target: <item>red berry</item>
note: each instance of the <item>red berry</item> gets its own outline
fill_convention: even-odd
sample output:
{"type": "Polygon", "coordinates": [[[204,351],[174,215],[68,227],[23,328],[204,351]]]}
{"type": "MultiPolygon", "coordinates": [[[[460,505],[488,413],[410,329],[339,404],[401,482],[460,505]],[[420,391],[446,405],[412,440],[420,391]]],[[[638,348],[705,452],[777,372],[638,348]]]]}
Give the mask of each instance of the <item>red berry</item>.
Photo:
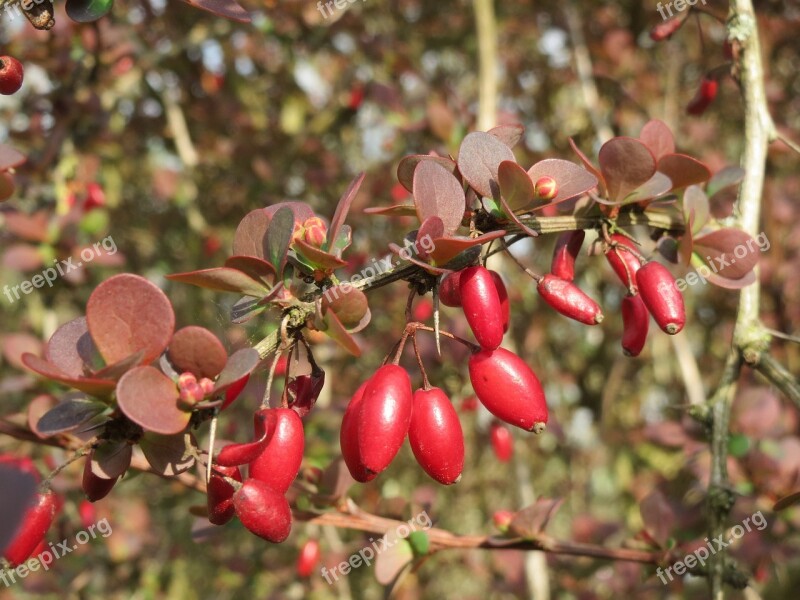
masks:
{"type": "Polygon", "coordinates": [[[536,375],[519,356],[503,348],[499,348],[493,351],[483,349],[471,355],[469,362],[470,380],[478,398],[487,409],[500,420],[523,429],[538,433],[544,430],[548,419],[548,412],[543,389],[536,375]]]}
{"type": "Polygon", "coordinates": [[[651,29],[650,34],[650,38],[654,41],[659,42],[669,38],[682,26],[686,19],[682,17],[677,17],[658,24],[651,29]]]}
{"type": "Polygon", "coordinates": [[[106,202],[104,191],[100,185],[96,183],[91,183],[87,185],[86,192],[86,198],[83,204],[83,208],[86,213],[96,208],[99,208],[105,206],[106,202]]]}
{"type": "Polygon", "coordinates": [[[447,485],[460,481],[464,460],[464,440],[462,428],[456,412],[448,397],[441,389],[434,387],[428,390],[420,389],[414,392],[412,416],[408,434],[411,447],[417,461],[427,474],[440,483],[447,485]]]}
{"type": "Polygon", "coordinates": [[[16,93],[21,87],[23,82],[24,70],[22,64],[14,58],[9,56],[0,56],[0,94],[9,95],[16,93]]]}
{"type": "Polygon", "coordinates": [[[600,306],[573,283],[559,278],[550,274],[545,274],[538,283],[537,289],[544,301],[563,315],[589,325],[599,324],[604,319],[600,306]]]}
{"type": "Polygon", "coordinates": [[[58,511],[59,499],[53,492],[49,491],[37,494],[33,502],[24,515],[15,535],[3,553],[3,557],[14,567],[23,564],[31,555],[44,538],[52,524],[58,511]]]}
{"type": "Polygon", "coordinates": [[[260,454],[249,466],[249,476],[265,483],[278,492],[285,493],[298,474],[302,462],[304,449],[304,432],[301,419],[295,411],[291,409],[271,409],[275,416],[275,424],[268,438],[268,442],[260,454]]]}
{"type": "Polygon", "coordinates": [[[262,409],[254,412],[254,437],[252,442],[229,444],[222,448],[216,459],[216,465],[224,467],[230,467],[243,465],[254,461],[262,454],[268,443],[276,424],[276,413],[271,409],[262,409]]]}
{"type": "Polygon", "coordinates": [[[461,299],[460,282],[461,272],[453,272],[444,276],[441,282],[438,290],[439,294],[440,302],[446,306],[457,307],[461,307],[461,299]]]}
{"type": "Polygon", "coordinates": [[[460,285],[462,305],[465,316],[479,344],[484,348],[492,350],[500,346],[504,335],[503,318],[503,310],[495,282],[488,270],[480,266],[465,268],[461,273],[460,285]]]}
{"type": "Polygon", "coordinates": [[[247,374],[246,376],[232,384],[225,390],[225,397],[223,403],[220,408],[220,410],[224,410],[239,396],[246,386],[249,380],[250,374],[247,374]]]}
{"type": "Polygon", "coordinates": [[[620,234],[614,234],[609,237],[614,242],[616,242],[616,246],[609,247],[605,254],[608,262],[623,284],[629,290],[636,291],[636,274],[641,266],[640,261],[634,252],[639,253],[637,251],[635,243],[625,236],[620,234]],[[626,248],[630,248],[635,252],[627,251],[626,248]]]}
{"type": "Polygon", "coordinates": [[[556,181],[551,177],[545,176],[538,179],[535,183],[534,188],[537,198],[548,201],[554,199],[558,193],[558,187],[556,181]]]}
{"type": "Polygon", "coordinates": [[[585,230],[576,230],[562,233],[556,242],[551,267],[551,273],[557,277],[569,281],[574,280],[574,265],[583,243],[585,236],[585,230]]]}
{"type": "Polygon", "coordinates": [[[490,431],[491,444],[495,454],[499,461],[504,462],[508,462],[511,458],[513,454],[513,438],[510,430],[506,427],[498,423],[492,423],[490,431]]]}
{"type": "Polygon", "coordinates": [[[649,327],[650,316],[644,303],[640,295],[632,296],[628,295],[623,299],[621,308],[623,323],[622,347],[625,355],[634,357],[639,355],[645,344],[649,327]]]}
{"type": "Polygon", "coordinates": [[[228,477],[242,483],[242,476],[239,467],[224,467],[214,464],[207,489],[207,497],[208,519],[213,525],[223,525],[231,520],[235,512],[233,502],[233,497],[236,490],[224,477],[228,477]]]}
{"type": "Polygon", "coordinates": [[[343,458],[351,474],[356,481],[364,483],[374,479],[377,474],[369,472],[363,464],[359,450],[358,435],[358,421],[365,389],[370,380],[366,380],[358,389],[353,396],[344,414],[340,431],[340,444],[343,458]]]}
{"type": "Polygon", "coordinates": [[[415,321],[424,322],[431,318],[433,315],[433,304],[430,299],[426,297],[421,299],[416,305],[413,310],[413,317],[415,321]]]}
{"type": "Polygon", "coordinates": [[[97,519],[97,512],[95,507],[89,500],[82,500],[78,506],[78,512],[81,523],[84,529],[89,528],[97,519]]]}
{"type": "Polygon", "coordinates": [[[367,384],[359,412],[357,433],[360,457],[365,469],[378,474],[387,468],[398,452],[408,432],[412,410],[412,394],[409,376],[405,370],[397,365],[388,364],[379,368],[367,384]]]}
{"type": "Polygon", "coordinates": [[[687,106],[686,110],[689,115],[697,116],[702,115],[715,99],[718,92],[718,81],[705,76],[701,81],[700,86],[695,95],[687,106]]]}
{"type": "Polygon", "coordinates": [[[297,560],[296,571],[298,576],[305,578],[311,576],[320,560],[321,554],[319,541],[312,539],[306,542],[301,549],[300,553],[297,560]]]}
{"type": "Polygon", "coordinates": [[[91,467],[92,459],[92,454],[86,457],[81,486],[89,502],[96,502],[106,497],[111,491],[120,477],[109,479],[101,477],[93,472],[91,467]]]}
{"type": "Polygon", "coordinates": [[[465,412],[473,412],[477,410],[478,401],[475,396],[470,396],[463,399],[461,405],[461,410],[465,412]]]}
{"type": "Polygon", "coordinates": [[[247,479],[233,497],[233,502],[235,513],[246,528],[256,535],[272,543],[279,543],[285,540],[291,531],[292,519],[291,509],[286,498],[263,482],[256,479],[247,479]]]}
{"type": "Polygon", "coordinates": [[[665,332],[672,335],[676,334],[684,328],[686,316],[683,298],[674,278],[664,266],[657,262],[649,262],[640,269],[637,274],[637,282],[640,294],[644,303],[661,329],[665,332]]]}
{"type": "Polygon", "coordinates": [[[503,322],[503,329],[504,333],[508,331],[510,320],[510,303],[507,290],[500,275],[494,271],[489,271],[492,277],[499,297],[503,322]]]}

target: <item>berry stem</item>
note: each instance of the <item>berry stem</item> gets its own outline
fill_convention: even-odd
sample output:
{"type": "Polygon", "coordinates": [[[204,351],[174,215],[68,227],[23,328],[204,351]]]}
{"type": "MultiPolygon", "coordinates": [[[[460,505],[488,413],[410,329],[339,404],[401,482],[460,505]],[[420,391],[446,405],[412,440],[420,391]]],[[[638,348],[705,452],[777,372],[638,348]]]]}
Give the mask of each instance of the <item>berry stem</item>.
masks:
{"type": "Polygon", "coordinates": [[[427,391],[430,389],[430,385],[429,381],[422,359],[419,349],[415,330],[411,336],[415,354],[420,371],[422,376],[423,382],[423,389],[427,391]]]}

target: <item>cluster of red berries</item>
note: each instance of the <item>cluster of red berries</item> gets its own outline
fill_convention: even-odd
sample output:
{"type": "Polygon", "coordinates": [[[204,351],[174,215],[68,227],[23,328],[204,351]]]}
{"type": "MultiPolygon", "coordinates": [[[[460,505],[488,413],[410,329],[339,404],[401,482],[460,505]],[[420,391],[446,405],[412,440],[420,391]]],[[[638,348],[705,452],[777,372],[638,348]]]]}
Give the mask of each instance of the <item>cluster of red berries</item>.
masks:
{"type": "Polygon", "coordinates": [[[254,440],[248,443],[230,444],[222,449],[213,464],[207,495],[209,521],[216,525],[223,525],[232,519],[234,515],[253,533],[273,543],[283,542],[290,534],[292,523],[291,509],[285,495],[300,470],[304,449],[304,432],[301,419],[294,410],[286,408],[263,408],[254,413],[254,440]],[[248,478],[243,480],[240,466],[248,465],[248,478]]]}
{"type": "MultiPolygon", "coordinates": [[[[62,498],[50,490],[44,490],[37,493],[24,515],[13,538],[3,552],[3,556],[13,568],[20,565],[31,557],[44,541],[47,532],[51,526],[60,510],[63,503],[62,498]]],[[[0,459],[0,464],[9,466],[15,469],[33,476],[38,483],[41,479],[40,474],[30,459],[3,455],[0,459]]]]}
{"type": "MultiPolygon", "coordinates": [[[[664,266],[654,261],[646,262],[638,251],[635,242],[625,235],[616,233],[609,236],[604,252],[608,262],[628,291],[621,308],[623,327],[622,347],[626,355],[637,356],[643,348],[646,341],[650,314],[664,332],[673,335],[681,331],[685,323],[685,308],[682,296],[674,278],[664,266]]],[[[600,307],[573,283],[575,262],[584,240],[585,234],[582,230],[564,232],[557,240],[551,265],[551,272],[540,279],[537,289],[545,301],[560,313],[583,323],[593,325],[601,322],[603,317],[600,307]]]]}
{"type": "Polygon", "coordinates": [[[23,82],[24,70],[22,64],[15,58],[8,56],[0,56],[0,94],[9,95],[16,93],[21,87],[23,82]]]}

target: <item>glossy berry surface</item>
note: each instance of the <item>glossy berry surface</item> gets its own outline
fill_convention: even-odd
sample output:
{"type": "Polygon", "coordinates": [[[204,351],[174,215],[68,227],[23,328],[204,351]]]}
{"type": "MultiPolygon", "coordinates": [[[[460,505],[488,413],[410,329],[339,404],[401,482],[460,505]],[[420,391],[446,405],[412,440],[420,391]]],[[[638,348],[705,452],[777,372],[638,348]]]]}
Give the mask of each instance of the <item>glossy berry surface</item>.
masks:
{"type": "Polygon", "coordinates": [[[682,330],[685,324],[686,316],[683,297],[674,278],[667,268],[657,262],[649,262],[640,269],[637,274],[637,282],[642,300],[658,325],[665,332],[672,335],[676,334],[682,330]]]}
{"type": "Polygon", "coordinates": [[[464,436],[457,413],[446,394],[439,388],[434,387],[427,390],[421,389],[414,391],[412,417],[409,430],[409,441],[415,457],[427,474],[440,483],[450,485],[460,480],[464,462],[464,436]]]}
{"type": "Polygon", "coordinates": [[[22,86],[24,75],[24,70],[22,64],[14,58],[9,56],[0,56],[0,94],[9,95],[16,93],[22,86]]]}
{"type": "Polygon", "coordinates": [[[461,274],[460,284],[462,308],[467,321],[476,339],[482,348],[495,349],[502,343],[504,332],[504,313],[496,283],[491,273],[483,267],[477,266],[464,269],[461,274]]]}
{"type": "Polygon", "coordinates": [[[272,543],[279,543],[285,540],[291,532],[292,516],[289,504],[284,496],[259,480],[249,478],[233,496],[233,503],[236,515],[247,529],[256,535],[272,543]]]}

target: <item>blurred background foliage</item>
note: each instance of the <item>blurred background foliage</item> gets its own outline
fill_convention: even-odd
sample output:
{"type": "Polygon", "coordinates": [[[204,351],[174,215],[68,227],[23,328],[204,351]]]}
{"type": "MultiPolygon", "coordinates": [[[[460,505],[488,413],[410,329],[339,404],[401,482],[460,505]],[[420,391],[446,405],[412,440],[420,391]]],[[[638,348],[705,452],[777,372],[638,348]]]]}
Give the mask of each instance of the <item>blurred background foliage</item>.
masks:
{"type": "MultiPolygon", "coordinates": [[[[257,342],[275,326],[274,318],[234,327],[227,320],[232,297],[165,281],[165,274],[222,265],[238,221],[250,210],[286,199],[304,200],[327,219],[350,178],[363,169],[368,176],[348,221],[355,228],[349,270],[386,255],[388,241],[399,241],[411,223],[360,214],[362,208],[407,200],[394,175],[399,158],[409,153],[454,152],[464,135],[475,128],[478,91],[477,44],[471,3],[363,0],[325,20],[311,0],[246,2],[254,17],[250,25],[235,24],[176,2],[130,0],[95,25],[72,24],[60,10],[52,32],[34,31],[23,19],[0,15],[2,51],[23,60],[27,75],[21,93],[0,99],[0,138],[29,156],[16,175],[17,193],[0,207],[0,283],[16,285],[51,263],[111,235],[119,251],[13,303],[0,296],[2,415],[23,420],[26,405],[36,394],[61,392],[20,369],[18,355],[46,340],[59,324],[80,315],[93,287],[115,272],[138,272],[161,285],[175,305],[179,325],[196,324],[211,328],[233,349],[257,342]],[[100,188],[100,206],[83,202],[100,188]]],[[[686,290],[690,324],[677,341],[655,333],[639,359],[625,358],[619,346],[621,289],[601,258],[582,256],[577,281],[604,306],[607,321],[592,330],[557,316],[539,301],[531,281],[512,265],[504,268],[514,307],[509,341],[533,365],[546,387],[553,420],[544,436],[516,434],[513,461],[502,464],[491,451],[488,414],[461,408],[468,454],[463,480],[451,489],[436,485],[417,467],[407,446],[390,470],[371,484],[351,488],[352,497],[366,510],[406,520],[425,508],[438,526],[460,533],[491,533],[494,510],[521,508],[534,494],[566,500],[548,531],[561,538],[612,545],[648,543],[642,531],[664,526],[675,544],[704,538],[703,502],[710,460],[702,429],[684,414],[692,393],[712,392],[730,342],[736,293],[700,284],[686,290]],[[644,522],[639,505],[650,495],[661,509],[655,522],[644,522]]],[[[523,166],[549,156],[575,160],[568,137],[594,157],[605,134],[635,135],[649,118],[661,118],[675,130],[680,149],[705,161],[714,171],[738,161],[742,145],[742,112],[735,83],[726,78],[717,101],[701,119],[683,113],[704,72],[723,64],[724,26],[707,16],[692,16],[674,39],[656,45],[647,34],[661,19],[652,2],[528,1],[497,2],[500,123],[522,122],[527,132],[515,152],[523,166]],[[582,31],[600,97],[589,105],[576,71],[574,27],[582,31]]],[[[35,573],[0,597],[215,598],[381,598],[372,568],[361,568],[331,587],[317,574],[302,580],[293,571],[299,547],[309,537],[321,538],[324,565],[333,566],[369,543],[365,534],[296,525],[287,543],[272,548],[234,523],[195,543],[190,506],[204,503],[199,494],[149,475],[128,476],[97,508],[97,518],[107,517],[115,533],[59,561],[49,573],[35,573]]],[[[797,411],[754,375],[747,375],[736,400],[729,470],[739,496],[731,524],[761,509],[770,526],[747,534],[733,550],[763,598],[789,598],[798,587],[798,508],[772,513],[774,500],[797,489],[800,464],[797,411]]],[[[764,202],[769,249],[762,253],[763,319],[768,327],[791,334],[800,331],[800,179],[796,155],[778,143],[771,148],[764,202]]],[[[376,368],[402,330],[407,288],[398,282],[371,295],[373,323],[357,337],[365,352],[357,361],[328,342],[316,349],[329,378],[317,410],[307,419],[307,465],[323,467],[338,455],[338,429],[343,407],[360,382],[376,368]]],[[[428,560],[398,588],[398,598],[527,598],[523,553],[446,550],[428,560]]],[[[663,587],[651,567],[549,556],[533,570],[553,598],[706,597],[705,580],[690,579],[663,587]]],[[[780,129],[796,137],[800,127],[800,6],[795,2],[759,2],[770,105],[780,129]]],[[[464,349],[447,343],[441,360],[427,337],[422,346],[433,384],[446,388],[459,408],[470,395],[464,349]]],[[[262,372],[220,424],[226,440],[249,437],[250,414],[261,398],[266,377],[262,372]]],[[[69,498],[51,542],[78,532],[79,469],[68,469],[56,484],[69,498]]],[[[0,451],[31,453],[44,466],[62,461],[59,451],[1,438],[0,451]]],[[[544,237],[517,252],[533,268],[547,269],[553,240],[544,237]]],[[[793,373],[800,371],[799,347],[776,340],[774,351],[793,373]]],[[[445,309],[444,328],[467,334],[459,312],[445,309]]],[[[712,207],[717,218],[732,214],[733,190],[712,207]]],[[[431,319],[429,299],[415,306],[415,317],[431,319]]],[[[725,13],[725,3],[708,0],[708,6],[725,13]]]]}

